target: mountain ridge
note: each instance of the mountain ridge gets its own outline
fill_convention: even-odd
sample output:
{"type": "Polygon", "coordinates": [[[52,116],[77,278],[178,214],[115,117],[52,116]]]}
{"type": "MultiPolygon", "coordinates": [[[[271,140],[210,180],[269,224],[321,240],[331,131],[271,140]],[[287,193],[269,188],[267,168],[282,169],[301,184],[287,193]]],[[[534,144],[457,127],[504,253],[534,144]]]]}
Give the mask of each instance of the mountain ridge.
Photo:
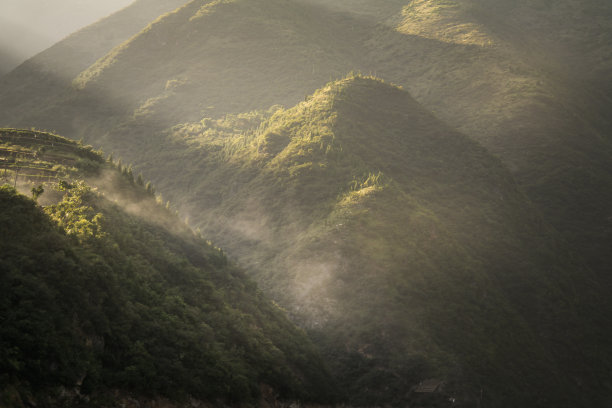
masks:
{"type": "MultiPolygon", "coordinates": [[[[26,61],[0,78],[0,82],[4,98],[8,98],[16,104],[23,104],[31,107],[37,104],[46,104],[58,97],[65,94],[72,78],[93,63],[102,55],[138,32],[152,20],[183,3],[182,0],[163,1],[159,0],[138,0],[121,10],[105,18],[70,35],[61,41],[26,61]],[[33,99],[31,95],[45,89],[46,95],[38,95],[33,99]],[[19,84],[18,89],[11,89],[13,84],[19,84]]],[[[21,112],[6,106],[8,115],[19,117],[21,112]]]]}
{"type": "MultiPolygon", "coordinates": [[[[263,289],[309,330],[334,363],[334,373],[347,388],[349,400],[358,405],[381,404],[427,376],[446,377],[460,400],[473,404],[478,394],[474,381],[488,384],[491,404],[532,404],[536,393],[546,394],[546,404],[581,400],[573,380],[559,378],[530,392],[522,379],[550,369],[557,373],[575,369],[559,355],[572,355],[572,345],[582,342],[576,337],[559,342],[555,336],[583,319],[605,319],[605,312],[594,311],[603,292],[585,287],[590,271],[576,260],[558,261],[556,253],[566,245],[529,202],[502,163],[477,144],[440,122],[406,93],[377,79],[354,76],[330,84],[293,108],[266,114],[261,124],[242,119],[247,128],[232,135],[227,129],[242,121],[240,115],[216,123],[210,120],[174,127],[167,139],[186,144],[190,149],[170,149],[146,160],[171,163],[173,150],[188,152],[180,158],[201,165],[182,181],[191,193],[178,203],[180,210],[249,268],[263,289]],[[565,303],[564,294],[577,288],[596,297],[565,303]],[[509,388],[504,391],[485,379],[504,377],[509,388]],[[496,369],[479,364],[479,350],[489,350],[488,361],[496,369]],[[562,380],[568,395],[552,396],[562,380]],[[500,399],[498,392],[518,399],[500,399]],[[521,363],[533,372],[519,370],[521,363]],[[504,337],[514,332],[512,341],[504,337]]],[[[578,358],[593,361],[592,345],[585,345],[578,358]]],[[[160,185],[181,188],[176,177],[160,185]]]]}
{"type": "Polygon", "coordinates": [[[544,1],[508,3],[479,1],[421,1],[424,23],[436,21],[435,5],[447,5],[460,11],[443,15],[445,27],[424,24],[417,33],[398,32],[404,1],[387,1],[378,9],[370,1],[346,0],[335,3],[331,13],[324,2],[259,0],[255,4],[239,0],[228,3],[193,2],[135,37],[111,66],[96,73],[96,80],[77,90],[64,80],[61,94],[45,105],[15,103],[5,92],[0,97],[2,121],[55,128],[116,153],[146,172],[181,211],[247,265],[267,292],[279,298],[327,352],[352,401],[362,404],[404,403],[405,389],[429,376],[446,375],[464,401],[476,402],[484,383],[489,404],[539,406],[606,406],[601,397],[610,361],[605,328],[611,305],[604,295],[612,285],[607,272],[611,235],[609,205],[612,189],[608,109],[606,2],[561,2],[557,8],[544,1]],[[326,81],[352,70],[372,72],[404,87],[417,102],[398,90],[355,76],[308,96],[326,81]],[[451,38],[476,28],[476,45],[451,38]],[[343,316],[347,318],[327,334],[320,330],[343,316]],[[593,28],[588,16],[596,12],[602,25],[593,28]],[[573,38],[567,42],[557,41],[548,31],[573,38]],[[210,13],[196,19],[200,6],[210,13]],[[404,108],[400,111],[380,94],[404,108]]]}
{"type": "Polygon", "coordinates": [[[75,404],[79,406],[104,406],[115,390],[143,398],[165,397],[177,402],[192,397],[204,402],[256,403],[266,386],[280,399],[302,399],[313,401],[333,401],[334,387],[323,363],[304,334],[289,322],[282,311],[261,295],[255,284],[220,251],[181,223],[173,213],[155,201],[150,187],[144,185],[142,177],[134,178],[131,168],[105,161],[98,153],[62,138],[42,132],[2,129],[0,133],[3,175],[23,189],[33,185],[32,192],[40,207],[31,199],[17,193],[13,186],[4,185],[0,190],[2,232],[12,239],[0,239],[2,295],[0,314],[2,320],[0,364],[2,368],[0,393],[4,405],[19,406],[15,399],[27,399],[48,406],[75,404]]]}
{"type": "MultiPolygon", "coordinates": [[[[610,61],[599,45],[593,48],[576,45],[597,37],[597,43],[606,44],[606,7],[596,1],[589,2],[569,25],[562,26],[566,14],[577,10],[570,2],[552,9],[542,2],[514,4],[503,8],[510,19],[499,18],[499,4],[464,0],[448,3],[470,12],[446,16],[450,25],[459,27],[475,18],[493,38],[493,46],[484,47],[447,43],[400,33],[397,28],[403,2],[386,1],[381,15],[363,1],[343,1],[331,13],[321,1],[277,2],[269,1],[250,11],[246,3],[191,3],[193,13],[186,13],[181,24],[160,23],[155,35],[120,60],[125,68],[115,67],[98,89],[75,92],[67,81],[62,83],[61,97],[38,102],[21,89],[1,95],[5,124],[56,129],[77,139],[82,137],[134,161],[148,135],[180,123],[268,107],[278,103],[290,106],[331,79],[353,70],[373,73],[404,86],[419,102],[502,158],[521,184],[559,230],[590,259],[601,259],[591,266],[602,271],[609,260],[605,248],[611,239],[605,198],[612,196],[609,163],[612,147],[606,135],[612,126],[605,113],[610,101],[604,76],[610,61]],[[546,30],[533,23],[533,16],[540,16],[545,26],[556,32],[582,33],[563,50],[545,45],[553,41],[546,30]],[[215,27],[191,19],[204,4],[215,27]],[[595,13],[602,17],[599,31],[586,23],[584,18],[595,13]],[[564,56],[582,52],[579,61],[594,61],[589,67],[564,56]],[[587,205],[590,218],[574,211],[587,205]],[[564,187],[567,179],[577,179],[570,190],[564,187]],[[573,79],[583,72],[586,82],[573,79]],[[524,33],[545,41],[541,44],[524,33]],[[312,28],[303,22],[314,22],[312,28]]],[[[420,2],[434,7],[439,1],[420,2]]]]}

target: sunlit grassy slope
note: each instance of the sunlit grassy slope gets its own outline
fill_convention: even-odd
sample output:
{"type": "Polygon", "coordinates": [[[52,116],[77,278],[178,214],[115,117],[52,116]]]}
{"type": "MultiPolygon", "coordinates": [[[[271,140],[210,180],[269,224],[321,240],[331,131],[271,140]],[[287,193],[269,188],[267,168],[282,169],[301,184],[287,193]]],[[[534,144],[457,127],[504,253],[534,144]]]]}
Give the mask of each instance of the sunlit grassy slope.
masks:
{"type": "Polygon", "coordinates": [[[474,403],[481,387],[485,387],[491,406],[570,406],[588,403],[574,377],[593,382],[609,362],[597,361],[600,330],[594,326],[607,316],[596,309],[599,293],[592,287],[590,272],[566,254],[558,234],[548,225],[519,189],[504,166],[477,144],[437,120],[403,91],[376,79],[354,76],[328,85],[293,108],[233,116],[177,126],[166,135],[168,147],[143,159],[162,164],[155,175],[163,189],[184,191],[179,207],[196,224],[213,236],[253,272],[260,285],[309,330],[328,355],[350,401],[357,404],[405,403],[413,398],[406,391],[425,377],[445,378],[462,401],[474,403]],[[195,164],[176,178],[163,168],[179,162],[195,164]]]}
{"type": "Polygon", "coordinates": [[[468,16],[465,9],[469,7],[469,2],[437,0],[414,0],[403,8],[401,22],[397,28],[398,32],[435,40],[446,42],[484,47],[492,45],[492,41],[490,37],[484,30],[483,26],[475,22],[468,16]]]}
{"type": "Polygon", "coordinates": [[[330,401],[334,389],[330,377],[308,338],[288,321],[283,312],[267,300],[244,273],[227,261],[224,254],[183,225],[173,213],[156,202],[149,189],[126,168],[107,162],[98,154],[64,138],[41,132],[0,129],[0,160],[3,179],[11,183],[0,188],[0,293],[0,394],[2,407],[22,407],[21,401],[37,402],[44,406],[107,406],[118,403],[116,391],[138,397],[163,397],[183,401],[192,396],[204,401],[255,402],[261,397],[260,387],[269,387],[279,398],[330,401]],[[23,190],[43,185],[35,194],[39,204],[14,190],[12,184],[23,190]]]}
{"type": "MultiPolygon", "coordinates": [[[[440,274],[440,298],[450,302],[464,291],[484,309],[504,310],[499,322],[523,322],[525,315],[554,316],[544,310],[585,317],[584,325],[559,331],[556,337],[571,344],[573,333],[601,330],[592,345],[576,348],[590,356],[600,352],[604,367],[610,355],[605,337],[607,301],[599,302],[598,289],[612,288],[609,274],[611,237],[612,163],[610,108],[611,2],[601,1],[431,1],[301,0],[237,0],[218,2],[193,1],[160,19],[120,46],[82,65],[54,88],[26,86],[30,77],[24,67],[0,88],[0,124],[56,129],[116,153],[146,172],[187,217],[214,233],[246,264],[255,266],[266,289],[293,302],[293,314],[314,328],[348,312],[365,314],[363,288],[343,286],[344,278],[329,286],[325,277],[345,264],[345,256],[320,255],[324,259],[312,266],[315,250],[339,247],[351,254],[363,251],[371,261],[349,263],[346,270],[400,270],[377,265],[419,265],[440,274]],[[313,105],[314,116],[299,117],[307,106],[277,112],[273,105],[293,106],[330,80],[353,70],[369,71],[403,86],[420,104],[487,150],[468,143],[470,173],[459,172],[449,149],[457,139],[444,139],[429,154],[392,144],[371,145],[372,141],[395,128],[394,116],[383,121],[364,108],[340,121],[340,112],[313,105]],[[477,284],[453,285],[462,268],[486,276],[501,268],[544,280],[534,287],[547,287],[557,270],[571,275],[576,292],[568,297],[565,288],[549,292],[570,302],[551,300],[552,308],[539,309],[534,301],[518,312],[499,279],[490,278],[493,289],[476,296],[477,284]],[[340,308],[333,299],[354,289],[356,306],[340,308]],[[538,211],[549,226],[542,232],[522,216],[538,211]],[[409,218],[407,210],[414,209],[415,231],[423,231],[420,239],[396,220],[409,218]],[[481,181],[510,179],[505,167],[515,178],[518,192],[510,194],[521,205],[506,203],[512,182],[481,181]],[[357,137],[356,142],[343,141],[340,153],[335,145],[348,133],[357,137]],[[414,168],[400,161],[403,156],[414,158],[414,168]],[[598,273],[594,277],[580,266],[583,262],[598,273]],[[359,215],[352,224],[342,221],[351,214],[359,215]],[[491,204],[500,190],[502,206],[491,204]],[[319,271],[316,280],[301,271],[319,271]],[[481,161],[493,163],[475,171],[481,161]],[[585,297],[599,306],[583,305],[585,297]],[[406,203],[406,209],[395,209],[396,203],[406,203]],[[404,246],[415,249],[402,256],[404,246]],[[321,290],[321,297],[308,297],[321,290]]],[[[452,364],[454,353],[446,346],[473,343],[455,340],[454,324],[462,326],[445,307],[414,310],[414,320],[447,329],[443,346],[425,340],[392,350],[442,349],[427,354],[435,367],[456,367],[455,373],[498,359],[489,355],[511,356],[520,348],[520,364],[509,361],[486,367],[466,383],[493,381],[498,396],[506,391],[524,402],[541,386],[568,393],[567,401],[583,400],[586,407],[604,392],[576,391],[577,382],[597,386],[608,375],[568,383],[570,367],[581,367],[582,358],[536,377],[549,362],[566,353],[542,351],[505,344],[513,339],[504,329],[503,347],[476,330],[497,319],[473,320],[474,347],[469,362],[452,364]]],[[[356,372],[343,378],[361,392],[390,381],[379,370],[407,353],[399,350],[384,364],[376,360],[356,360],[356,372]]],[[[534,319],[516,344],[538,344],[552,325],[534,319]]],[[[402,278],[375,279],[360,286],[387,294],[402,286],[402,278]]],[[[393,333],[355,325],[355,338],[366,338],[365,333],[393,333]]],[[[407,323],[404,339],[428,339],[407,323]]],[[[410,116],[412,104],[400,104],[387,110],[410,116]]],[[[404,395],[404,391],[386,392],[381,385],[381,395],[404,395]]],[[[380,296],[371,301],[383,305],[389,296],[380,296]]],[[[368,391],[354,400],[368,401],[368,391]]],[[[410,275],[407,288],[419,281],[410,275]]],[[[357,349],[358,359],[371,354],[357,349]]],[[[409,298],[400,290],[397,299],[409,298]]],[[[534,404],[547,405],[534,397],[534,404]]]]}
{"type": "MultiPolygon", "coordinates": [[[[418,100],[444,120],[480,142],[507,165],[530,197],[574,246],[600,271],[604,280],[611,260],[607,249],[612,241],[608,203],[612,198],[612,159],[610,108],[612,79],[612,8],[609,2],[596,0],[581,2],[449,0],[384,1],[385,18],[356,0],[342,0],[335,7],[349,13],[361,11],[379,19],[381,25],[368,42],[368,55],[378,75],[404,86],[418,100]]],[[[321,0],[303,0],[308,2],[327,3],[321,0]]]]}
{"type": "MultiPolygon", "coordinates": [[[[100,49],[86,57],[61,58],[66,41],[44,54],[67,63],[71,69],[45,71],[43,84],[28,69],[41,65],[34,59],[6,78],[0,93],[0,124],[55,129],[77,140],[81,137],[140,165],[140,153],[154,146],[152,134],[178,123],[266,108],[275,104],[291,106],[333,78],[339,78],[351,70],[371,72],[405,87],[418,101],[454,127],[477,140],[507,165],[523,189],[571,244],[605,277],[612,242],[608,203],[612,198],[610,123],[611,13],[609,2],[594,0],[586,2],[563,1],[552,3],[543,0],[514,2],[465,0],[387,1],[380,4],[361,0],[341,0],[332,5],[322,0],[239,0],[219,2],[196,0],[161,18],[105,55],[100,49]]],[[[86,49],[88,40],[77,36],[75,45],[86,49]]],[[[92,33],[104,38],[104,30],[92,28],[92,33]]]]}
{"type": "MultiPolygon", "coordinates": [[[[99,60],[87,68],[83,67],[67,81],[59,105],[52,103],[32,109],[4,112],[10,122],[32,122],[34,116],[45,116],[45,126],[72,133],[85,126],[99,135],[119,125],[129,133],[136,128],[166,126],[202,117],[264,108],[276,103],[294,104],[332,78],[343,76],[352,68],[359,68],[356,58],[363,53],[356,45],[362,42],[364,30],[360,23],[354,25],[354,36],[346,36],[346,31],[353,23],[352,19],[343,15],[322,13],[320,8],[281,0],[235,1],[227,2],[192,1],[168,15],[162,17],[131,39],[120,45],[107,54],[98,55],[99,60]]],[[[5,91],[2,96],[14,101],[23,100],[5,91]]]]}

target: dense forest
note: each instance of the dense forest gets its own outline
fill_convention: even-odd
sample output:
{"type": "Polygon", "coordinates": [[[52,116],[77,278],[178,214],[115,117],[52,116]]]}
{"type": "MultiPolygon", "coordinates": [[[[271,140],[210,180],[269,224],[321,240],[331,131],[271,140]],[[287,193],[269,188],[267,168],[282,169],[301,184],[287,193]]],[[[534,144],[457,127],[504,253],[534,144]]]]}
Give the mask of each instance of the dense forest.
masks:
{"type": "MultiPolygon", "coordinates": [[[[333,363],[333,374],[342,382],[351,402],[360,405],[401,404],[410,385],[429,377],[444,378],[464,400],[475,401],[481,388],[486,389],[492,404],[559,406],[585,398],[572,386],[576,376],[597,383],[611,363],[599,353],[608,311],[597,309],[607,303],[605,289],[592,287],[594,275],[581,260],[575,259],[561,235],[548,224],[500,161],[480,146],[438,120],[401,89],[375,78],[354,75],[331,83],[293,108],[228,116],[219,121],[205,120],[174,127],[166,137],[174,143],[146,160],[168,163],[187,161],[198,165],[183,178],[184,210],[230,252],[238,256],[266,292],[290,311],[294,320],[306,327],[333,363]],[[545,378],[549,371],[557,372],[555,378],[545,378]]],[[[163,182],[165,174],[156,173],[156,178],[163,182]]]]}
{"type": "Polygon", "coordinates": [[[337,403],[358,407],[605,407],[612,390],[612,347],[610,343],[612,239],[612,3],[602,0],[517,1],[491,0],[137,0],[130,6],[75,33],[0,78],[0,176],[3,182],[2,273],[6,319],[11,322],[1,334],[4,396],[40,401],[63,387],[100,403],[117,389],[143,396],[234,404],[337,403]],[[31,334],[40,329],[56,333],[47,344],[31,334]],[[45,132],[15,128],[53,130],[77,143],[45,132]],[[112,153],[106,160],[87,143],[112,153]]]}
{"type": "MultiPolygon", "coordinates": [[[[264,298],[254,283],[219,250],[195,234],[153,196],[128,168],[103,160],[100,155],[65,139],[39,132],[1,130],[2,153],[19,152],[9,171],[42,168],[44,164],[55,164],[58,178],[32,187],[32,195],[39,201],[57,201],[40,207],[35,200],[19,193],[7,184],[0,189],[2,240],[0,330],[3,398],[42,398],[41,404],[80,403],[84,406],[110,398],[106,390],[119,390],[145,396],[160,395],[180,400],[189,396],[210,401],[222,398],[229,402],[258,401],[262,384],[269,384],[280,397],[330,401],[333,397],[332,381],[316,351],[304,335],[287,320],[283,311],[264,298]]],[[[30,174],[17,179],[22,188],[40,175],[30,174]]]]}

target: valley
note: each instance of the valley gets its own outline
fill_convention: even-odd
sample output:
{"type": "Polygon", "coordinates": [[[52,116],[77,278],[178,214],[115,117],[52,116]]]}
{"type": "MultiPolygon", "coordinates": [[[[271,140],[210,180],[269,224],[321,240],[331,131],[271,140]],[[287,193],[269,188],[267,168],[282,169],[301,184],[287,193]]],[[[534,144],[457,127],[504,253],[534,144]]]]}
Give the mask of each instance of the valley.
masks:
{"type": "MultiPolygon", "coordinates": [[[[576,1],[424,0],[339,0],[274,0],[174,1],[138,0],[132,6],[74,34],[0,78],[0,126],[46,129],[112,153],[111,161],[152,199],[156,199],[224,250],[273,302],[309,337],[300,340],[320,356],[323,376],[304,388],[286,385],[287,395],[307,395],[314,402],[313,384],[329,384],[320,402],[340,401],[353,406],[444,406],[453,397],[459,406],[603,407],[612,385],[609,376],[612,360],[609,342],[612,224],[612,123],[608,113],[612,105],[612,7],[600,0],[576,1]],[[445,382],[444,396],[420,401],[416,385],[431,378],[445,382]],[[144,176],[156,186],[145,187],[144,176]]],[[[15,168],[33,183],[53,183],[91,171],[90,158],[63,156],[63,163],[49,150],[14,144],[3,135],[0,162],[5,183],[17,185],[15,168]]],[[[259,398],[254,379],[247,399],[259,398]]],[[[40,131],[1,131],[42,135],[40,131]]]]}

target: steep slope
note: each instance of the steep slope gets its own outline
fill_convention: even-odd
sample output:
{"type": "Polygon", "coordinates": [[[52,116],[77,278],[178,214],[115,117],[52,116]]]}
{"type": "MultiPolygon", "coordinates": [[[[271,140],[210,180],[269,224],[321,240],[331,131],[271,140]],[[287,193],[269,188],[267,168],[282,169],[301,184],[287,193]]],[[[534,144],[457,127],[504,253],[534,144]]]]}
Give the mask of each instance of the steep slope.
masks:
{"type": "Polygon", "coordinates": [[[311,3],[324,4],[352,15],[363,13],[381,23],[376,33],[372,34],[365,47],[367,59],[374,62],[369,69],[382,77],[406,87],[416,99],[455,127],[477,140],[504,161],[533,201],[600,274],[601,281],[608,285],[607,271],[612,260],[608,249],[612,242],[609,202],[612,198],[612,142],[609,137],[612,127],[608,112],[612,106],[611,80],[612,8],[611,3],[598,0],[575,2],[570,0],[551,3],[545,0],[508,2],[493,0],[442,0],[384,1],[378,13],[370,1],[346,0],[332,3],[324,0],[302,0],[311,3]]]}
{"type": "MultiPolygon", "coordinates": [[[[214,118],[278,104],[291,106],[332,78],[354,70],[373,73],[405,87],[420,103],[500,157],[547,218],[601,275],[601,280],[612,287],[606,272],[611,261],[608,249],[612,242],[609,203],[612,198],[612,145],[609,136],[612,126],[608,113],[612,104],[610,79],[612,31],[612,5],[602,0],[549,2],[545,0],[509,2],[497,0],[392,0],[382,1],[267,0],[201,1],[192,1],[155,22],[126,43],[119,45],[90,66],[75,64],[73,69],[57,70],[43,82],[29,82],[33,75],[25,65],[7,77],[0,90],[0,123],[15,126],[56,129],[75,139],[83,138],[140,165],[141,152],[159,143],[150,136],[165,128],[204,117],[214,118]],[[68,75],[75,88],[67,85],[68,75]]],[[[66,61],[58,50],[49,50],[49,58],[66,61]]],[[[103,38],[102,31],[93,26],[91,33],[103,38]]],[[[114,18],[134,18],[122,12],[114,18]]]]}
{"type": "Polygon", "coordinates": [[[0,77],[7,73],[16,66],[17,66],[22,57],[12,50],[10,50],[3,46],[3,44],[0,44],[0,77]]]}
{"type": "Polygon", "coordinates": [[[612,198],[612,142],[609,136],[612,126],[607,113],[610,109],[610,56],[607,51],[612,43],[612,6],[607,2],[509,2],[468,0],[446,1],[408,1],[400,14],[386,22],[396,29],[383,28],[370,40],[371,52],[369,58],[375,61],[394,61],[377,67],[377,74],[405,86],[416,99],[449,123],[478,141],[507,165],[530,197],[568,241],[601,273],[602,282],[610,283],[606,271],[612,259],[607,249],[612,241],[609,203],[612,198]],[[596,14],[597,24],[592,23],[596,14]]]}
{"type": "MultiPolygon", "coordinates": [[[[26,1],[16,2],[1,2],[0,7],[0,51],[10,50],[18,58],[7,65],[8,61],[1,60],[0,65],[8,68],[7,72],[13,69],[23,62],[83,27],[90,25],[114,12],[127,6],[135,0],[110,0],[103,2],[89,2],[81,0],[65,0],[53,2],[26,1]]],[[[5,73],[0,70],[0,76],[5,73]]]]}
{"type": "MultiPolygon", "coordinates": [[[[163,18],[74,77],[75,88],[57,92],[42,102],[36,100],[38,90],[20,100],[19,81],[9,82],[2,92],[12,92],[13,97],[0,97],[0,123],[63,129],[70,137],[83,138],[136,163],[137,168],[146,170],[186,215],[228,239],[223,242],[246,262],[275,263],[284,271],[290,239],[275,240],[278,227],[268,228],[278,214],[253,218],[261,206],[257,200],[233,200],[239,186],[250,180],[252,169],[244,162],[254,152],[243,149],[257,133],[257,126],[274,112],[236,113],[280,103],[291,106],[333,75],[355,69],[372,71],[407,88],[418,101],[455,128],[477,140],[502,161],[544,217],[570,244],[550,253],[572,252],[568,257],[585,260],[600,275],[578,274],[577,298],[599,293],[591,287],[580,288],[580,284],[612,288],[608,272],[610,263],[612,181],[609,109],[610,2],[600,1],[458,1],[384,1],[344,0],[334,2],[332,14],[324,1],[239,0],[227,2],[193,2],[163,18]],[[223,221],[226,210],[234,221],[221,226],[214,219],[201,219],[201,212],[221,208],[214,216],[223,221]],[[160,129],[203,118],[202,122],[183,126],[167,139],[160,129]],[[269,259],[249,258],[249,246],[270,255],[269,259]],[[230,157],[229,165],[217,167],[218,157],[230,157]],[[276,245],[287,254],[274,259],[276,245]],[[204,135],[192,141],[189,130],[204,135]],[[192,145],[184,144],[185,135],[192,145]]],[[[310,220],[321,219],[306,209],[291,216],[291,209],[280,220],[294,226],[295,231],[310,231],[310,220]]],[[[272,132],[260,142],[264,153],[275,154],[283,150],[287,136],[272,132]]],[[[367,187],[378,178],[378,170],[359,169],[354,185],[367,187]]],[[[320,314],[324,323],[328,311],[305,297],[301,302],[311,315],[320,314]]],[[[608,304],[602,301],[593,316],[601,321],[591,326],[605,327],[608,304]]],[[[317,173],[305,163],[292,171],[297,176],[317,173]]],[[[550,263],[564,269],[573,261],[551,258],[550,263]]],[[[535,388],[539,378],[513,390],[535,388]]],[[[326,189],[314,189],[308,197],[320,197],[326,189]]],[[[574,393],[575,387],[565,384],[558,387],[574,393]]],[[[605,346],[601,351],[604,364],[609,355],[605,346]]],[[[281,197],[302,187],[279,191],[281,197]]],[[[257,188],[267,197],[265,182],[257,188]]],[[[268,197],[269,208],[280,207],[268,197]]],[[[381,249],[393,244],[382,240],[381,249]]],[[[574,271],[582,270],[576,259],[574,271]]],[[[323,274],[329,262],[319,267],[323,274]]]]}
{"type": "Polygon", "coordinates": [[[458,0],[450,1],[428,0],[405,1],[397,31],[451,42],[486,46],[511,47],[521,52],[516,55],[522,59],[529,58],[528,62],[540,65],[559,74],[572,74],[578,76],[580,81],[607,81],[605,91],[609,92],[611,61],[608,45],[612,39],[612,9],[607,1],[591,0],[579,2],[564,0],[552,3],[544,0],[507,2],[496,0],[458,0]],[[469,33],[474,33],[474,38],[470,39],[469,33]]]}
{"type": "Polygon", "coordinates": [[[39,109],[62,98],[75,76],[88,67],[115,47],[136,34],[153,20],[183,4],[184,0],[138,0],[129,6],[93,24],[78,31],[46,50],[31,58],[10,73],[0,78],[0,99],[11,102],[3,105],[4,117],[13,120],[22,116],[24,110],[39,109]]]}
{"type": "MultiPolygon", "coordinates": [[[[14,123],[32,123],[42,119],[40,126],[58,129],[70,135],[81,133],[85,127],[98,138],[110,130],[121,139],[135,132],[139,134],[201,117],[203,113],[215,116],[229,112],[239,112],[256,108],[264,108],[275,103],[294,104],[334,76],[344,75],[355,63],[359,30],[355,39],[342,35],[351,24],[344,16],[322,14],[312,7],[279,0],[233,1],[214,2],[195,0],[154,22],[133,38],[117,47],[79,74],[74,74],[72,88],[63,90],[52,104],[3,115],[14,123]]],[[[11,95],[3,95],[2,100],[11,100],[11,95]]],[[[14,84],[22,79],[10,78],[14,84]]]]}
{"type": "Polygon", "coordinates": [[[491,36],[482,25],[473,19],[468,9],[470,2],[454,2],[423,0],[416,0],[410,2],[402,11],[402,20],[397,28],[398,32],[449,43],[472,45],[486,47],[492,44],[491,36]]]}
{"type": "Polygon", "coordinates": [[[155,202],[149,190],[125,168],[120,171],[93,151],[62,138],[40,132],[0,130],[3,176],[22,189],[34,182],[32,192],[42,207],[5,184],[0,190],[0,254],[0,301],[0,389],[3,406],[22,406],[20,400],[44,406],[108,406],[109,401],[119,403],[121,393],[138,398],[163,396],[177,401],[192,397],[205,401],[254,402],[261,397],[261,389],[272,390],[280,398],[329,400],[333,389],[325,367],[304,334],[294,327],[279,309],[267,300],[243,272],[228,262],[222,252],[194,234],[169,211],[155,202]]]}
{"type": "Polygon", "coordinates": [[[475,404],[481,389],[486,389],[487,406],[601,406],[598,393],[591,394],[577,384],[601,383],[597,375],[606,372],[610,360],[605,351],[605,311],[596,309],[603,293],[593,286],[591,273],[565,252],[563,243],[519,190],[501,163],[479,146],[434,118],[405,92],[376,80],[357,76],[330,84],[293,109],[231,116],[222,121],[206,120],[174,128],[166,137],[185,148],[165,148],[143,159],[158,163],[189,162],[195,164],[178,178],[159,168],[156,177],[164,187],[184,191],[179,209],[244,263],[266,291],[310,331],[334,364],[334,371],[354,404],[415,403],[409,387],[428,377],[445,378],[449,384],[449,395],[466,404],[475,404]]]}

